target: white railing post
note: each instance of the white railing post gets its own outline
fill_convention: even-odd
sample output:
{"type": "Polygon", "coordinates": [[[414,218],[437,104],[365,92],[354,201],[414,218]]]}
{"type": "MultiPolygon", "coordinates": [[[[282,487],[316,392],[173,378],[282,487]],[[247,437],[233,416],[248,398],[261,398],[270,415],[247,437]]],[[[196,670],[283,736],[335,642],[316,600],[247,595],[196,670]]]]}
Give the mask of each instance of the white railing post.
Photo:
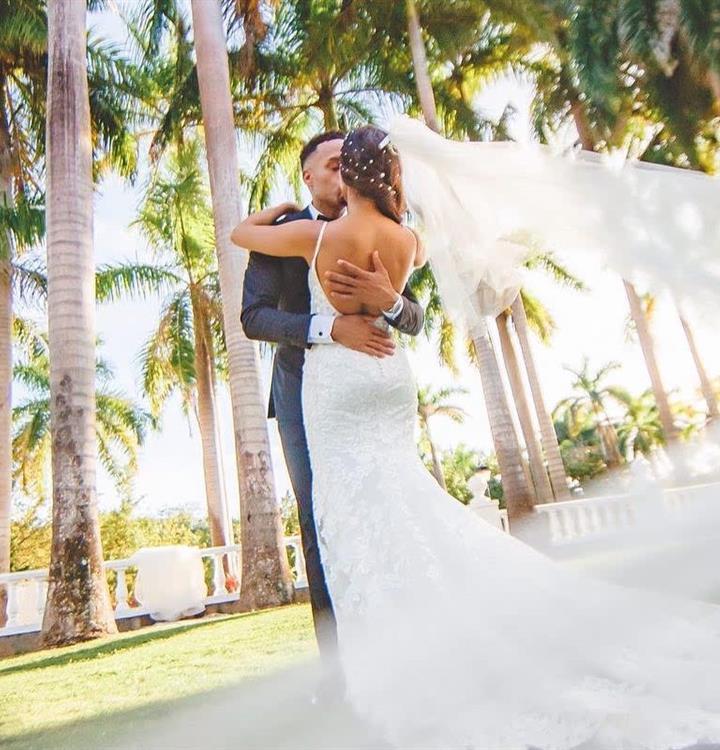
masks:
{"type": "Polygon", "coordinates": [[[226,593],[225,586],[225,575],[223,565],[223,552],[217,552],[212,555],[213,572],[213,576],[212,580],[213,586],[212,596],[218,596],[226,593]]]}
{"type": "Polygon", "coordinates": [[[129,594],[127,585],[126,572],[126,568],[116,568],[116,588],[115,593],[116,601],[115,612],[116,616],[122,616],[131,610],[128,599],[129,594]]]}
{"type": "Polygon", "coordinates": [[[11,581],[6,584],[7,588],[7,602],[6,609],[7,617],[6,628],[12,628],[18,626],[19,609],[19,605],[17,589],[18,585],[18,581],[11,581]]]}
{"type": "Polygon", "coordinates": [[[308,588],[306,565],[300,536],[294,536],[292,537],[286,537],[285,542],[286,549],[290,548],[294,550],[294,563],[293,567],[295,588],[308,588]]]}
{"type": "Polygon", "coordinates": [[[48,587],[49,583],[47,578],[42,578],[37,580],[36,602],[37,620],[38,622],[43,623],[48,587]]]}

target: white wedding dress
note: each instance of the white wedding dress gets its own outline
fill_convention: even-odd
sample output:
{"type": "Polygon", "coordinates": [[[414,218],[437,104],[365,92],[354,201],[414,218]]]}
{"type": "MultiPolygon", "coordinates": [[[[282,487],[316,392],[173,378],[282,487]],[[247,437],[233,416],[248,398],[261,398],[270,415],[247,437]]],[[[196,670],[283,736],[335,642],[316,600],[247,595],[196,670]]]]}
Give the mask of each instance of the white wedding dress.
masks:
{"type": "MultiPolygon", "coordinates": [[[[681,602],[596,581],[561,567],[525,544],[479,519],[440,488],[418,457],[415,440],[416,386],[404,351],[380,360],[335,344],[310,348],[306,356],[303,385],[303,409],[313,473],[313,501],[322,560],[338,624],[339,652],[350,704],[395,747],[490,750],[601,748],[605,750],[670,750],[699,742],[720,743],[720,607],[687,601],[681,602]]],[[[334,313],[320,284],[314,261],[309,276],[313,313],[334,313]]]]}

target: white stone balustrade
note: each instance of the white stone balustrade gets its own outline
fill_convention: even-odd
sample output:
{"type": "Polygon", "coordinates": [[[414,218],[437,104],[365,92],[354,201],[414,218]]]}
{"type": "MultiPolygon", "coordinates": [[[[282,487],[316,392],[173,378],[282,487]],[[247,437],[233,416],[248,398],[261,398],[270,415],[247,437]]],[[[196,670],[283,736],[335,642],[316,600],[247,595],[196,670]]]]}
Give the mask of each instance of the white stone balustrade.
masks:
{"type": "MultiPolygon", "coordinates": [[[[48,570],[21,571],[0,575],[0,586],[7,588],[7,623],[0,630],[0,637],[37,631],[41,629],[48,584],[48,570]]],[[[225,570],[241,570],[240,559],[240,544],[200,549],[200,556],[211,560],[212,570],[211,584],[204,602],[206,606],[235,601],[239,599],[239,590],[227,592],[225,570]]],[[[134,567],[129,559],[107,561],[103,564],[106,572],[113,571],[116,575],[114,590],[115,607],[114,611],[116,620],[148,614],[144,608],[133,605],[127,574],[134,567]]],[[[285,538],[285,547],[294,549],[294,563],[293,570],[296,589],[306,588],[308,584],[302,547],[299,535],[285,538]]]]}
{"type": "MultiPolygon", "coordinates": [[[[573,500],[535,505],[535,513],[547,517],[551,544],[561,545],[631,527],[635,524],[639,507],[637,498],[630,494],[584,498],[573,500]]],[[[714,483],[667,489],[658,489],[661,499],[659,506],[660,512],[672,513],[680,511],[689,502],[711,489],[720,490],[720,484],[714,483]]]]}
{"type": "Polygon", "coordinates": [[[285,538],[286,547],[294,549],[294,563],[293,570],[295,585],[296,588],[308,588],[308,583],[305,562],[301,541],[301,537],[299,535],[285,538]]]}

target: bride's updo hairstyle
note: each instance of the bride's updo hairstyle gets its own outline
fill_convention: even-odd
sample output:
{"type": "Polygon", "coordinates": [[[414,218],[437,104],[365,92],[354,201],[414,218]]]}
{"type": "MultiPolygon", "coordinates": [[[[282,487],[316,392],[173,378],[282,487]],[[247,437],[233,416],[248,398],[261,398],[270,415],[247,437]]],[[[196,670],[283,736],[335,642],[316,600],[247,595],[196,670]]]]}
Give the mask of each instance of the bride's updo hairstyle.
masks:
{"type": "Polygon", "coordinates": [[[372,200],[380,212],[400,224],[406,209],[406,205],[402,183],[400,160],[397,152],[387,138],[387,132],[373,126],[364,126],[350,132],[345,138],[341,151],[340,168],[343,181],[361,195],[372,200]]]}

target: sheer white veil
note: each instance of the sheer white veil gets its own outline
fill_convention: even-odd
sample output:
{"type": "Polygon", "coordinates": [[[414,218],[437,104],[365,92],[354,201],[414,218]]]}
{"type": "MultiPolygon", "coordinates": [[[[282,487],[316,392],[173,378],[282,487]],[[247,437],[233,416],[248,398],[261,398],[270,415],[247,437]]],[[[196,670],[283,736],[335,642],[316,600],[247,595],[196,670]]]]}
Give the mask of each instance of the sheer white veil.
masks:
{"type": "Polygon", "coordinates": [[[408,205],[418,220],[445,305],[472,331],[484,317],[497,314],[513,300],[522,285],[521,265],[535,244],[568,258],[600,254],[607,266],[628,280],[642,279],[652,291],[671,290],[679,302],[692,301],[717,311],[720,307],[720,181],[698,172],[582,152],[561,155],[542,145],[507,142],[460,142],[444,139],[418,121],[399,115],[389,125],[390,140],[400,154],[408,205]]]}

